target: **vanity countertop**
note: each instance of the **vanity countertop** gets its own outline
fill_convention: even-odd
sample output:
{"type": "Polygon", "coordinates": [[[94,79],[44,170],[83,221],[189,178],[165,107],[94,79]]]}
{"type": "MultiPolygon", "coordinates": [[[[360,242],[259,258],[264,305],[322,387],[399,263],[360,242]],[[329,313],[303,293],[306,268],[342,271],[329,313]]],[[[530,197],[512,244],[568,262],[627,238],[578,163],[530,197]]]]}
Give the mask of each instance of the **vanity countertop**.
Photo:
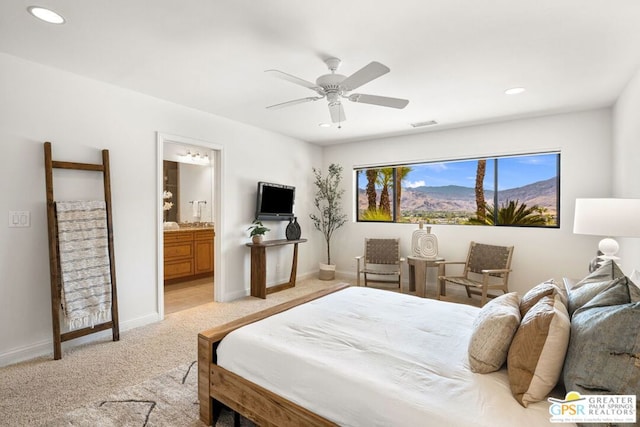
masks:
{"type": "Polygon", "coordinates": [[[164,229],[164,232],[167,233],[177,232],[184,231],[188,231],[209,230],[214,230],[214,226],[212,225],[188,225],[184,224],[186,225],[180,225],[180,228],[172,229],[164,229]]]}

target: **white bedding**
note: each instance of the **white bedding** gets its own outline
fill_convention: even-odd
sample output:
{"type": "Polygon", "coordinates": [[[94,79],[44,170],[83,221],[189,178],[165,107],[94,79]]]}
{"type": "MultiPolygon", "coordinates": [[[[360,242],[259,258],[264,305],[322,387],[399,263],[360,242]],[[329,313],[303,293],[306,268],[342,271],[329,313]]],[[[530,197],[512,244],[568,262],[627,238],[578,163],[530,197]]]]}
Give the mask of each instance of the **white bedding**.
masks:
{"type": "Polygon", "coordinates": [[[535,426],[550,425],[547,401],[522,408],[511,395],[506,370],[490,374],[474,374],[468,369],[467,350],[471,327],[479,308],[431,300],[369,288],[351,287],[234,331],[221,342],[217,351],[219,365],[314,412],[342,426],[535,426]]]}

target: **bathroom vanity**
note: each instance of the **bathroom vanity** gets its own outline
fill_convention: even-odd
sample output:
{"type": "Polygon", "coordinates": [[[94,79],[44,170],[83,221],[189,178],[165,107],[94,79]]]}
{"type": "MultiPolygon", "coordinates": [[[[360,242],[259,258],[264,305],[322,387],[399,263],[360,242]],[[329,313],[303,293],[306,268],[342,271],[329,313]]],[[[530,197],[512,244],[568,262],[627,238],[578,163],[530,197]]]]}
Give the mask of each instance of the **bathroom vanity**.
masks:
{"type": "Polygon", "coordinates": [[[201,226],[187,227],[181,226],[178,230],[164,230],[164,283],[169,284],[201,278],[214,276],[214,244],[215,232],[213,226],[201,226]]]}

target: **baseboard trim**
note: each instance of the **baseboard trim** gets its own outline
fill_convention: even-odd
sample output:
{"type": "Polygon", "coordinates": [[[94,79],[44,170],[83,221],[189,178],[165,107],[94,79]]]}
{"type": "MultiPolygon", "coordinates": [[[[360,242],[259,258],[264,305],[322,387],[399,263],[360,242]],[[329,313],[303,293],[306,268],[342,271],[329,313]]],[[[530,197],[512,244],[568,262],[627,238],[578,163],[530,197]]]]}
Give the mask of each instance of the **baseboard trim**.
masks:
{"type": "MultiPolygon", "coordinates": [[[[14,348],[0,354],[0,367],[1,367],[44,356],[50,356],[53,361],[53,339],[36,342],[32,344],[20,347],[14,348]]],[[[62,343],[63,358],[65,350],[73,348],[77,346],[111,337],[111,330],[105,330],[69,341],[62,343]]],[[[120,332],[127,331],[142,326],[157,322],[160,318],[158,313],[151,314],[126,321],[120,323],[120,332]]]]}

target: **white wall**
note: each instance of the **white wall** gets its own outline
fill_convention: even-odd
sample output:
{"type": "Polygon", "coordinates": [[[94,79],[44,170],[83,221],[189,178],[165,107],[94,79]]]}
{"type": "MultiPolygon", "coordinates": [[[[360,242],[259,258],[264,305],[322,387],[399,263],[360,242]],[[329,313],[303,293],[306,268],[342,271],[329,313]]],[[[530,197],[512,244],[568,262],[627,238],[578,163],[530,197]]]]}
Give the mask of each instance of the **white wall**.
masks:
{"type": "MultiPolygon", "coordinates": [[[[561,150],[561,208],[559,229],[547,229],[504,227],[476,227],[453,225],[435,225],[431,231],[438,237],[440,255],[449,260],[464,260],[471,240],[485,243],[515,246],[510,283],[511,289],[523,293],[533,286],[549,278],[582,277],[587,273],[588,262],[595,256],[598,238],[591,236],[580,236],[572,234],[575,197],[609,196],[611,189],[611,136],[610,109],[592,111],[544,117],[383,139],[368,142],[333,146],[325,149],[324,163],[340,163],[348,174],[356,166],[414,161],[448,160],[462,158],[557,150],[561,150]]],[[[337,261],[337,270],[344,274],[355,274],[354,256],[361,255],[364,237],[400,237],[404,254],[409,254],[411,234],[418,226],[409,224],[350,223],[336,233],[332,253],[337,261]]],[[[348,210],[354,210],[354,187],[352,179],[347,181],[345,199],[348,210]]]]}
{"type": "MultiPolygon", "coordinates": [[[[632,78],[623,91],[613,109],[613,161],[614,165],[613,172],[613,188],[614,196],[625,198],[640,198],[640,119],[640,68],[632,78]]],[[[621,248],[619,253],[623,270],[629,275],[633,269],[640,271],[640,238],[619,239],[621,248]]]]}
{"type": "MultiPolygon", "coordinates": [[[[250,272],[247,227],[254,217],[256,182],[260,180],[293,184],[298,188],[296,208],[304,234],[310,241],[299,249],[299,274],[315,273],[322,248],[319,235],[312,233],[308,214],[312,208],[312,166],[321,167],[321,149],[313,145],[79,76],[40,65],[0,53],[0,176],[3,183],[0,212],[6,218],[8,210],[27,210],[31,212],[31,228],[7,228],[6,221],[0,230],[0,365],[52,351],[49,274],[44,182],[43,141],[52,141],[54,160],[100,163],[100,149],[110,149],[115,252],[121,326],[123,330],[157,320],[157,230],[161,225],[156,221],[161,195],[156,194],[157,131],[208,141],[224,147],[224,200],[222,210],[225,230],[216,230],[216,238],[222,239],[223,284],[225,300],[248,294],[250,272]]],[[[61,196],[75,197],[74,191],[84,194],[84,179],[90,179],[85,172],[78,172],[82,177],[67,180],[54,178],[54,184],[64,181],[70,185],[61,196]]],[[[286,254],[276,251],[268,259],[269,283],[277,280],[275,266],[285,262],[286,254]]],[[[269,238],[284,238],[284,223],[274,223],[269,238]]]]}

